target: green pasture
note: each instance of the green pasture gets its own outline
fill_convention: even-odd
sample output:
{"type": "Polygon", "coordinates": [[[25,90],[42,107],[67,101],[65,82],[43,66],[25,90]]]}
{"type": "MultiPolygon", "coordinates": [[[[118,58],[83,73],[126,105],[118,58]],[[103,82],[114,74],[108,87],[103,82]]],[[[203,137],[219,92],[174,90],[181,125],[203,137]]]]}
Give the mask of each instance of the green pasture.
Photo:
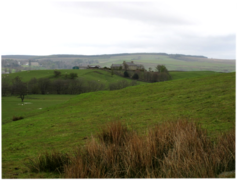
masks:
{"type": "Polygon", "coordinates": [[[46,110],[46,108],[59,104],[60,104],[76,96],[77,95],[27,95],[25,98],[23,103],[22,104],[21,99],[16,96],[4,97],[2,97],[2,124],[6,124],[7,123],[12,122],[12,120],[13,116],[20,117],[18,116],[29,117],[38,114],[40,114],[46,110]]]}
{"type": "MultiPolygon", "coordinates": [[[[24,165],[27,161],[27,157],[37,157],[42,151],[55,149],[67,152],[71,150],[76,146],[85,144],[85,137],[89,137],[99,131],[100,127],[110,121],[119,120],[125,123],[128,128],[136,129],[140,133],[146,133],[146,129],[162,122],[183,119],[194,120],[201,124],[203,128],[207,129],[210,136],[214,137],[218,134],[229,130],[235,127],[235,73],[222,73],[201,77],[196,77],[156,83],[143,84],[136,86],[114,91],[101,91],[81,94],[51,108],[47,108],[41,113],[37,113],[18,121],[6,123],[2,125],[2,170],[3,178],[56,178],[58,175],[44,173],[29,173],[24,165]]],[[[7,98],[12,99],[12,97],[7,97],[2,103],[2,112],[6,112],[9,107],[7,98]]],[[[48,97],[42,95],[45,99],[48,97]]],[[[36,110],[32,109],[32,112],[36,110]]]]}
{"type": "Polygon", "coordinates": [[[197,77],[208,76],[217,74],[221,74],[219,72],[209,71],[171,71],[169,72],[172,77],[172,80],[174,80],[188,78],[192,78],[197,77]]]}

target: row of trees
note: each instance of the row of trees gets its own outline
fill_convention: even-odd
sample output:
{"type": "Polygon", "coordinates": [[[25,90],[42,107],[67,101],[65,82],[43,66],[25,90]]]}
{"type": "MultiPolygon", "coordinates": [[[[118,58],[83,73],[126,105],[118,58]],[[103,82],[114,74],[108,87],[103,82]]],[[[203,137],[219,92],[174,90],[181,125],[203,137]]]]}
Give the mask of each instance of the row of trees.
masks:
{"type": "Polygon", "coordinates": [[[125,70],[124,72],[120,70],[111,70],[111,75],[115,74],[121,76],[128,78],[134,79],[135,80],[139,80],[147,82],[157,82],[171,80],[172,78],[167,69],[164,65],[157,65],[156,70],[155,72],[150,69],[152,68],[149,68],[149,71],[145,71],[139,70],[131,71],[125,70]]]}
{"type": "MultiPolygon", "coordinates": [[[[68,78],[61,79],[61,78],[54,79],[46,78],[33,78],[29,81],[27,82],[23,82],[19,76],[18,78],[18,76],[11,80],[8,76],[3,76],[2,81],[2,96],[14,95],[18,95],[21,98],[22,102],[23,102],[26,95],[29,94],[77,94],[102,90],[115,90],[124,88],[129,86],[133,86],[137,84],[137,82],[135,81],[128,82],[127,80],[123,80],[112,83],[108,85],[105,84],[101,82],[93,80],[87,80],[81,77],[77,79],[77,75],[76,73],[72,73],[67,76],[68,78]]],[[[62,75],[60,71],[54,71],[54,77],[58,77],[62,75]]]]}
{"type": "Polygon", "coordinates": [[[27,94],[79,94],[87,92],[96,91],[105,89],[105,84],[100,82],[91,80],[92,81],[86,81],[86,80],[82,78],[74,79],[59,79],[51,80],[48,78],[32,78],[29,82],[25,83],[18,76],[12,80],[9,80],[9,78],[3,78],[2,83],[2,94],[3,96],[12,95],[20,95],[22,101],[24,100],[24,96],[27,94]]]}

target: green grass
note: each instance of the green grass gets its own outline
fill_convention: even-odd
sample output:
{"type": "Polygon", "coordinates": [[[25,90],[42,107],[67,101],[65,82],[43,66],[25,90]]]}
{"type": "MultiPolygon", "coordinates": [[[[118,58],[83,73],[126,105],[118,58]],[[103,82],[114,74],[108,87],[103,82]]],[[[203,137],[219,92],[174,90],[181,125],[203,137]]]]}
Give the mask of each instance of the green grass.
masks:
{"type": "MultiPolygon", "coordinates": [[[[29,174],[26,170],[24,164],[27,158],[36,156],[43,151],[55,149],[66,152],[72,150],[75,146],[85,144],[84,137],[88,137],[97,132],[100,126],[105,124],[110,121],[120,120],[126,124],[128,128],[136,129],[140,133],[145,132],[148,127],[151,127],[158,123],[180,119],[188,119],[197,120],[201,124],[203,128],[207,129],[210,136],[216,136],[218,133],[227,131],[235,127],[235,73],[224,73],[220,74],[200,77],[181,79],[171,81],[149,84],[144,84],[137,86],[114,91],[103,91],[81,94],[54,108],[49,109],[43,113],[20,120],[8,123],[2,125],[2,168],[3,178],[19,177],[23,178],[30,177],[57,177],[57,175],[40,173],[41,174],[29,174]],[[16,170],[13,168],[21,168],[16,170]]],[[[3,101],[2,107],[2,111],[6,111],[5,101],[3,101]]]]}
{"type": "Polygon", "coordinates": [[[174,80],[186,78],[190,78],[199,77],[212,75],[217,74],[219,74],[219,72],[209,71],[170,71],[170,75],[172,76],[172,80],[174,80]]]}
{"type": "Polygon", "coordinates": [[[50,107],[55,105],[60,104],[76,96],[77,95],[27,95],[25,98],[23,103],[22,104],[21,99],[16,96],[6,97],[2,97],[2,124],[12,122],[12,117],[15,116],[17,117],[22,116],[25,118],[38,114],[39,114],[45,111],[50,107]]]}

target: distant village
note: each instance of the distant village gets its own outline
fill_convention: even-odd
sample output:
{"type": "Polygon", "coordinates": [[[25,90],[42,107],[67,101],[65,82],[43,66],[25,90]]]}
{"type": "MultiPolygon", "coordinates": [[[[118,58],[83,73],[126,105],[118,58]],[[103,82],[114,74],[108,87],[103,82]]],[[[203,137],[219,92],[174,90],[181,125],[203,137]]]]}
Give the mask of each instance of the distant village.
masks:
{"type": "Polygon", "coordinates": [[[38,69],[38,70],[43,69],[109,69],[118,71],[119,70],[135,71],[136,70],[145,70],[144,66],[141,64],[137,64],[132,61],[128,62],[124,61],[120,64],[113,64],[109,67],[101,67],[100,65],[96,65],[97,61],[81,63],[78,63],[77,65],[67,62],[54,62],[49,60],[41,61],[32,61],[34,60],[21,61],[14,60],[8,59],[10,60],[5,59],[7,60],[2,60],[2,74],[8,74],[14,72],[18,72],[20,71],[38,69]]]}

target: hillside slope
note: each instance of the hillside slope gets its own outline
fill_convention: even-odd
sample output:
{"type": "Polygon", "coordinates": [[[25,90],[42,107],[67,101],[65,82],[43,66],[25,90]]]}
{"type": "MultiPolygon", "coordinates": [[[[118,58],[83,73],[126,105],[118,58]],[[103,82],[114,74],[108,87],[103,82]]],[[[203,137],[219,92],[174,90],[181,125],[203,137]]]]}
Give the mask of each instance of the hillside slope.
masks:
{"type": "MultiPolygon", "coordinates": [[[[3,177],[9,177],[8,173],[12,173],[13,169],[22,165],[26,160],[25,158],[35,156],[45,150],[55,149],[67,151],[80,144],[85,144],[84,138],[89,137],[94,133],[98,132],[100,126],[110,121],[120,120],[126,123],[129,128],[137,129],[140,133],[144,133],[147,128],[163,121],[167,121],[181,119],[197,120],[203,127],[207,129],[210,135],[214,136],[218,133],[231,129],[235,127],[235,73],[222,74],[214,75],[208,77],[184,79],[150,84],[145,84],[134,87],[129,87],[121,90],[111,91],[103,91],[83,94],[79,95],[65,103],[49,109],[42,114],[6,124],[2,125],[2,157],[3,177]]],[[[22,177],[26,176],[23,172],[22,177]]]]}

